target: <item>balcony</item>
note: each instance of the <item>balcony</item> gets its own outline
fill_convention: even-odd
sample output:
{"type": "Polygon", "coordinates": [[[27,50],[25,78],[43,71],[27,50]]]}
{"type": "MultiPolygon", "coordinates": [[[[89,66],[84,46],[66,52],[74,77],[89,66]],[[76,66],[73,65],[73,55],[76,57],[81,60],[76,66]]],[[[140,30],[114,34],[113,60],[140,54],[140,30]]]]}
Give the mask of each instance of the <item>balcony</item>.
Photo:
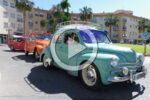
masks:
{"type": "Polygon", "coordinates": [[[18,27],[17,30],[19,32],[23,32],[23,28],[22,27],[18,27]]]}
{"type": "Polygon", "coordinates": [[[21,18],[17,18],[17,22],[23,22],[23,19],[21,18]]]}
{"type": "Polygon", "coordinates": [[[47,18],[48,20],[52,18],[51,17],[48,13],[47,15],[47,18]]]}
{"type": "Polygon", "coordinates": [[[123,31],[126,31],[127,29],[127,27],[125,25],[122,27],[123,31]]]}
{"type": "Polygon", "coordinates": [[[32,27],[33,25],[33,23],[32,22],[28,22],[29,27],[32,27]]]}
{"type": "Polygon", "coordinates": [[[118,37],[118,33],[113,33],[113,37],[116,38],[118,37]]]}
{"type": "Polygon", "coordinates": [[[28,16],[29,18],[33,18],[33,14],[31,13],[29,13],[28,16]]]}
{"type": "Polygon", "coordinates": [[[118,31],[119,29],[119,27],[118,26],[114,26],[113,29],[114,31],[118,31]]]}
{"type": "Polygon", "coordinates": [[[125,23],[128,21],[126,20],[128,19],[124,18],[121,20],[125,23]]]}

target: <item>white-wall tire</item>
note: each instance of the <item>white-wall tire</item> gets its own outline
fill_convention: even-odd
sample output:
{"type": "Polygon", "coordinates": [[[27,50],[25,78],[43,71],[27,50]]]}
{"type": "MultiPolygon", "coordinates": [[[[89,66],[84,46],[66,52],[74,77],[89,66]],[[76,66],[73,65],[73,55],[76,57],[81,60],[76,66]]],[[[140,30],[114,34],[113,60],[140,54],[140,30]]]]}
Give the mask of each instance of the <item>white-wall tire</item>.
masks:
{"type": "Polygon", "coordinates": [[[84,68],[84,69],[81,70],[79,74],[82,81],[85,86],[91,89],[100,89],[98,88],[102,87],[102,85],[99,71],[98,70],[92,63],[90,66],[89,64],[89,66],[84,68]]]}
{"type": "Polygon", "coordinates": [[[46,54],[43,56],[43,64],[44,68],[48,69],[49,67],[50,69],[51,63],[52,60],[49,58],[48,57],[46,54]]]}

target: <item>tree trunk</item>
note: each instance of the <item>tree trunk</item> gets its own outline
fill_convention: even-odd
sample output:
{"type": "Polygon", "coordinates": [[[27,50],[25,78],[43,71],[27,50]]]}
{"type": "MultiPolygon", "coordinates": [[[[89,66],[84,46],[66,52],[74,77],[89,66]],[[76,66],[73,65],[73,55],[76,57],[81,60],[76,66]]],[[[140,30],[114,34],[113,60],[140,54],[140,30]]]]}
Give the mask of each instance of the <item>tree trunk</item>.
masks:
{"type": "Polygon", "coordinates": [[[24,21],[23,20],[24,28],[24,36],[28,36],[27,35],[25,32],[26,28],[25,24],[26,20],[25,22],[26,15],[26,11],[23,11],[23,15],[24,21]]]}
{"type": "Polygon", "coordinates": [[[110,39],[112,39],[112,35],[111,37],[112,33],[111,35],[112,26],[110,25],[109,29],[110,35],[110,39]]]}

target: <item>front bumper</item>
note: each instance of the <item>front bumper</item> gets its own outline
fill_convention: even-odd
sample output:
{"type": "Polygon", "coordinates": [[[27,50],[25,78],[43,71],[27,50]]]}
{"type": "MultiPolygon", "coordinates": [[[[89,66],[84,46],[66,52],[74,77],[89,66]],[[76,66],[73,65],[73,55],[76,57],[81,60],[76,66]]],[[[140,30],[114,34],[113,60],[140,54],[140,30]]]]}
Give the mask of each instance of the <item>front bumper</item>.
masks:
{"type": "Polygon", "coordinates": [[[135,73],[137,74],[133,74],[132,70],[129,71],[129,76],[119,77],[118,76],[110,77],[107,79],[107,81],[112,82],[120,82],[129,81],[130,80],[132,82],[142,78],[146,78],[145,77],[147,73],[147,69],[143,68],[144,69],[140,72],[135,73]]]}

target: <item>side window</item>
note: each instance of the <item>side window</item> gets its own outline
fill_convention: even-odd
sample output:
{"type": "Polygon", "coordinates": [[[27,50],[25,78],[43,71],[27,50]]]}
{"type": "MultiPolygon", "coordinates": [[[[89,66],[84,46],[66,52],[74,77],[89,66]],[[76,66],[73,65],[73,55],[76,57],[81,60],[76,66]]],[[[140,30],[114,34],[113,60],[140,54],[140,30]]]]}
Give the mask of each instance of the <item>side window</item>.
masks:
{"type": "Polygon", "coordinates": [[[64,37],[64,43],[68,45],[71,44],[75,44],[79,43],[79,39],[76,33],[70,32],[72,33],[66,33],[64,37]]]}
{"type": "Polygon", "coordinates": [[[36,39],[35,35],[31,35],[29,39],[29,41],[35,41],[35,37],[36,39]]]}
{"type": "Polygon", "coordinates": [[[19,38],[18,37],[17,42],[21,42],[22,40],[23,39],[19,38]]]}
{"type": "Polygon", "coordinates": [[[16,42],[17,42],[17,38],[13,38],[13,41],[16,42]]]}

